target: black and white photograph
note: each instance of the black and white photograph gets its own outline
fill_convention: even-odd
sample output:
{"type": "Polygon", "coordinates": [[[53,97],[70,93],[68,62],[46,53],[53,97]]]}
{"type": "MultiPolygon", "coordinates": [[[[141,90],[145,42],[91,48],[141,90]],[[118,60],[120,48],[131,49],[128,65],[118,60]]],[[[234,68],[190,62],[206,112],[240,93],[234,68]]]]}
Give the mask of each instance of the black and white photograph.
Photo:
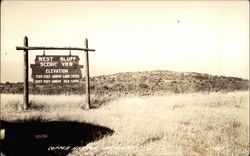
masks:
{"type": "Polygon", "coordinates": [[[144,0],[139,1],[127,0],[123,1],[87,0],[44,0],[2,0],[1,5],[1,40],[0,47],[1,51],[0,60],[0,156],[108,156],[121,155],[141,156],[145,155],[180,156],[248,156],[250,152],[249,128],[249,1],[245,0],[234,1],[226,0],[186,0],[162,0],[158,1],[144,0]]]}

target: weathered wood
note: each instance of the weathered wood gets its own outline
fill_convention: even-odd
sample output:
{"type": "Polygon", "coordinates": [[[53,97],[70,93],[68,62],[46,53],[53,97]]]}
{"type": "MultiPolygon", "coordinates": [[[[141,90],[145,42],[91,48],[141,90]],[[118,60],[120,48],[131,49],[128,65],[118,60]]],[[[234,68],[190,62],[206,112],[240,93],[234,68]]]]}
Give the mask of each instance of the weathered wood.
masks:
{"type": "Polygon", "coordinates": [[[22,46],[16,46],[16,50],[74,50],[89,51],[95,51],[95,49],[84,48],[70,47],[30,47],[26,46],[20,47],[22,46]]]}
{"type": "MultiPolygon", "coordinates": [[[[88,50],[86,50],[85,53],[85,79],[86,95],[86,103],[85,108],[87,111],[90,107],[90,93],[89,78],[89,61],[88,54],[88,50]]],[[[85,48],[88,49],[88,41],[89,40],[85,39],[85,48]]]]}
{"type": "Polygon", "coordinates": [[[32,70],[32,75],[31,75],[34,80],[35,85],[36,84],[43,85],[51,83],[59,84],[59,83],[63,84],[80,83],[80,78],[81,80],[82,76],[81,68],[83,68],[83,65],[79,65],[79,60],[80,60],[79,56],[75,55],[70,55],[72,56],[66,55],[37,55],[35,59],[35,64],[31,64],[30,66],[32,70]]]}
{"type": "MultiPolygon", "coordinates": [[[[23,86],[24,90],[23,97],[23,109],[27,109],[29,105],[29,87],[28,80],[29,82],[28,77],[28,50],[26,50],[28,49],[24,50],[24,79],[23,86]]],[[[26,35],[24,38],[24,46],[27,47],[28,45],[28,38],[26,35]]]]}
{"type": "MultiPolygon", "coordinates": [[[[28,70],[28,51],[31,50],[76,50],[85,51],[85,70],[86,78],[85,76],[86,84],[86,107],[84,107],[88,110],[90,107],[90,91],[89,72],[89,64],[88,51],[95,51],[95,49],[89,49],[88,46],[88,41],[89,40],[85,39],[85,48],[71,47],[40,47],[35,46],[31,47],[28,46],[28,39],[25,35],[24,42],[24,46],[16,46],[16,50],[23,50],[24,52],[24,84],[23,82],[24,90],[24,97],[23,108],[26,109],[28,108],[29,104],[29,95],[28,70]]],[[[45,55],[45,51],[43,55],[44,57],[45,55]]],[[[71,57],[71,52],[70,55],[71,57]]]]}

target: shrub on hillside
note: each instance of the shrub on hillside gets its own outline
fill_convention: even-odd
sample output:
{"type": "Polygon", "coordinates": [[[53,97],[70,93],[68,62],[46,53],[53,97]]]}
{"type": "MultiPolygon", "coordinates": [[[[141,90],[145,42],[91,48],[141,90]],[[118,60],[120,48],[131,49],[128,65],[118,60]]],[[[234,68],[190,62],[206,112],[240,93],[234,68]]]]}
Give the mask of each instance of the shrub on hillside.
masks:
{"type": "MultiPolygon", "coordinates": [[[[122,94],[153,94],[157,92],[187,93],[194,92],[203,92],[224,91],[247,90],[249,87],[249,81],[240,78],[220,76],[211,76],[213,75],[195,73],[163,71],[152,71],[150,72],[146,72],[122,73],[103,76],[105,75],[90,78],[90,86],[92,94],[100,94],[113,93],[111,92],[122,94]]],[[[84,77],[81,84],[73,84],[67,85],[59,84],[37,85],[30,82],[30,94],[85,94],[85,90],[84,77]]],[[[23,92],[23,83],[13,83],[7,82],[4,84],[0,84],[0,93],[14,94],[23,92]]]]}

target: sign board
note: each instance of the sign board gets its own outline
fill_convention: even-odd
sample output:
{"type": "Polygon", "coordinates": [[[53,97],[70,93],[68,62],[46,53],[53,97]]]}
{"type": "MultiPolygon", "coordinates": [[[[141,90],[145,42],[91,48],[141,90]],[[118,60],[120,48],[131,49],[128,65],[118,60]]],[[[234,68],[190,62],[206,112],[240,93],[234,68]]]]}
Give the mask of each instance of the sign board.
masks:
{"type": "Polygon", "coordinates": [[[76,55],[37,55],[35,59],[35,64],[31,64],[32,72],[32,77],[34,81],[35,84],[48,84],[52,83],[55,84],[59,84],[63,83],[65,84],[76,83],[80,83],[80,79],[82,78],[81,68],[83,68],[83,65],[79,65],[79,57],[76,55]]]}

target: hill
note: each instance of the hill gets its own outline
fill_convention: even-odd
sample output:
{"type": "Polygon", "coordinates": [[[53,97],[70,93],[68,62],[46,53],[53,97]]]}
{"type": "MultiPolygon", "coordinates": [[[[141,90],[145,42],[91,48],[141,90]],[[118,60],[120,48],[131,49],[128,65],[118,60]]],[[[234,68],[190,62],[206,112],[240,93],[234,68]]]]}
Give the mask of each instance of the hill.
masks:
{"type": "MultiPolygon", "coordinates": [[[[226,92],[240,90],[248,90],[249,86],[249,80],[244,79],[235,77],[218,76],[206,74],[197,73],[193,72],[177,72],[165,70],[157,70],[155,71],[133,72],[120,73],[108,75],[97,76],[90,78],[90,83],[91,93],[96,94],[114,94],[112,93],[143,95],[150,95],[162,93],[180,93],[203,92],[214,92],[221,91],[226,92]]],[[[80,84],[66,85],[57,85],[53,84],[45,85],[37,85],[31,82],[30,83],[30,93],[33,94],[85,94],[85,89],[84,78],[80,84]]],[[[11,83],[7,82],[0,85],[0,93],[23,93],[23,88],[22,83],[11,83]]]]}

